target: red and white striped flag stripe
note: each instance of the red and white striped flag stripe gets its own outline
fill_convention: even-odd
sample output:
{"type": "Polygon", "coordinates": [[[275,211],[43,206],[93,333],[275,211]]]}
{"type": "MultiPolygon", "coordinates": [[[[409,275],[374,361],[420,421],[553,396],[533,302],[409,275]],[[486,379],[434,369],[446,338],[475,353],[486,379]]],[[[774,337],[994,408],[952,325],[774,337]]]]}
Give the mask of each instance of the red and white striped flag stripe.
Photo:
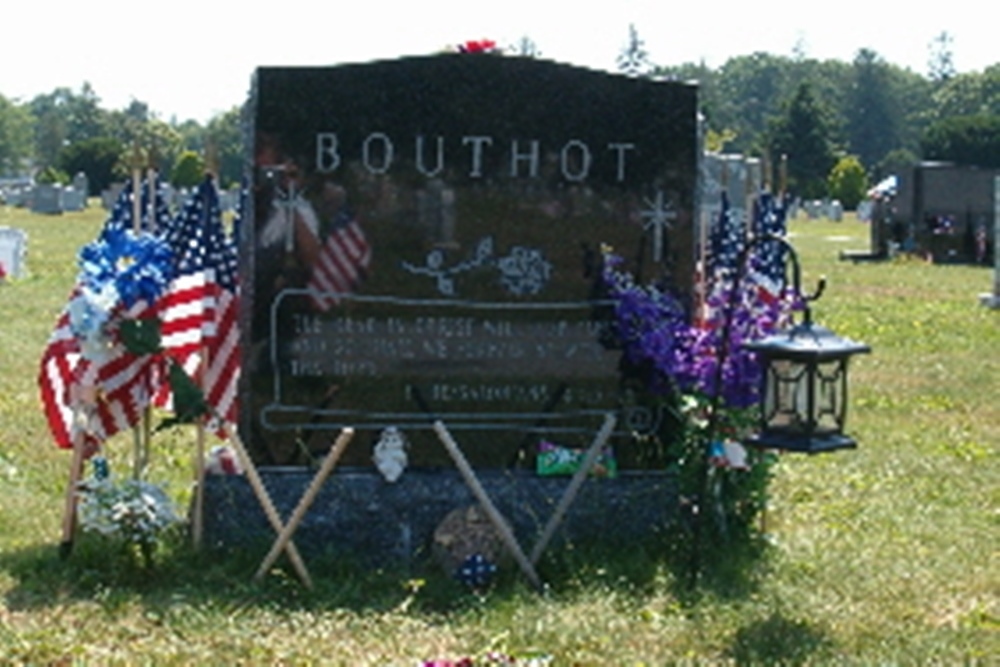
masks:
{"type": "Polygon", "coordinates": [[[313,304],[320,310],[326,310],[339,303],[341,295],[352,293],[362,279],[371,262],[371,249],[360,226],[355,219],[351,219],[348,223],[337,227],[330,233],[320,252],[308,284],[313,304]]]}

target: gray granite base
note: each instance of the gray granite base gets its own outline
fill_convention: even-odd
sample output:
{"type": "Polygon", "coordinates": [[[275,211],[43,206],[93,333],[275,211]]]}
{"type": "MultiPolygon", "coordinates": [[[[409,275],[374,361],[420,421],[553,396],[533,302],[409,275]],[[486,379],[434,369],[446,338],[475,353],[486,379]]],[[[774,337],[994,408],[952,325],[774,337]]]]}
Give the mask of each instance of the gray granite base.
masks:
{"type": "MultiPolygon", "coordinates": [[[[327,480],[293,538],[302,553],[334,553],[379,566],[391,561],[411,564],[428,556],[436,527],[452,510],[474,504],[476,499],[456,470],[408,470],[396,483],[388,483],[373,469],[338,470],[327,480]]],[[[626,547],[663,530],[677,517],[677,479],[663,472],[625,471],[613,479],[587,478],[554,539],[554,547],[566,541],[626,547]]],[[[219,548],[267,548],[276,537],[248,481],[242,476],[207,476],[204,481],[204,545],[219,548]]],[[[476,472],[489,497],[507,519],[525,551],[529,553],[570,482],[570,477],[541,477],[527,471],[487,470],[476,472]]],[[[258,471],[280,515],[288,519],[316,472],[305,468],[264,468],[258,471]]]]}

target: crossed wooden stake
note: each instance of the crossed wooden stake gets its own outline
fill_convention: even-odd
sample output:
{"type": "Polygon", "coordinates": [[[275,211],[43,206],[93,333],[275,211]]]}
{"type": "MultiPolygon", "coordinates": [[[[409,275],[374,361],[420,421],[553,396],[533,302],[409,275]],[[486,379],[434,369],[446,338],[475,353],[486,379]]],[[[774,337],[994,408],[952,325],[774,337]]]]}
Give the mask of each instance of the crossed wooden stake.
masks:
{"type": "MultiPolygon", "coordinates": [[[[617,421],[614,415],[609,413],[592,443],[586,451],[581,464],[568,485],[529,556],[525,554],[510,526],[488,495],[462,451],[442,421],[434,421],[433,429],[455,463],[465,482],[482,507],[505,547],[531,584],[538,590],[543,590],[544,586],[535,568],[579,492],[582,485],[614,430],[617,421]]],[[[294,569],[305,586],[312,590],[312,580],[292,538],[328,477],[332,472],[354,434],[353,428],[345,428],[341,432],[321,466],[290,516],[287,523],[283,523],[253,464],[238,437],[233,437],[233,443],[242,462],[249,482],[277,536],[271,548],[256,572],[255,579],[260,580],[273,565],[283,551],[287,553],[294,569]]]]}
{"type": "Polygon", "coordinates": [[[539,539],[533,548],[530,557],[526,556],[507,522],[491,500],[460,449],[441,420],[434,422],[434,430],[454,461],[469,488],[477,498],[507,549],[531,584],[538,590],[544,589],[535,567],[575,499],[588,473],[595,463],[615,427],[617,419],[610,412],[605,418],[604,424],[587,450],[581,464],[563,494],[555,510],[545,526],[539,539]]]}

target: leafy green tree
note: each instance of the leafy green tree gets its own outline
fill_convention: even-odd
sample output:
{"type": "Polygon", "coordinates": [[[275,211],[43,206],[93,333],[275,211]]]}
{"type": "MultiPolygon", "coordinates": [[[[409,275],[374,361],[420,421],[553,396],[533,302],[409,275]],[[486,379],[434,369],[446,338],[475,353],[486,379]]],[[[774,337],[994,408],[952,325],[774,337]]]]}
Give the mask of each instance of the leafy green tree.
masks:
{"type": "Polygon", "coordinates": [[[936,88],[933,94],[934,111],[937,120],[958,116],[968,116],[982,114],[1000,115],[1000,64],[996,64],[979,73],[975,72],[965,73],[951,77],[936,88]]]}
{"type": "Polygon", "coordinates": [[[915,153],[907,149],[895,149],[887,154],[876,166],[873,173],[876,181],[891,175],[899,175],[907,172],[910,167],[919,162],[919,156],[915,153]]]}
{"type": "Polygon", "coordinates": [[[36,173],[34,179],[36,183],[45,184],[54,184],[65,185],[70,182],[69,176],[64,172],[53,166],[47,166],[36,173]]]}
{"type": "Polygon", "coordinates": [[[240,183],[243,177],[244,159],[244,144],[241,107],[235,106],[228,111],[210,119],[204,133],[206,149],[209,161],[214,163],[207,166],[216,168],[220,184],[224,188],[240,183]]]}
{"type": "Polygon", "coordinates": [[[196,152],[189,150],[185,150],[179,154],[171,172],[170,182],[176,187],[181,188],[192,188],[196,186],[204,179],[205,167],[204,161],[196,152]]]}
{"type": "Polygon", "coordinates": [[[736,134],[731,130],[726,129],[720,132],[714,130],[710,128],[706,131],[704,143],[706,151],[718,153],[722,153],[726,151],[726,146],[736,138],[736,134]]]}
{"type": "MultiPolygon", "coordinates": [[[[904,149],[917,154],[920,149],[920,141],[926,127],[933,119],[933,85],[931,81],[912,70],[890,65],[886,72],[888,89],[892,107],[897,115],[897,145],[890,148],[890,152],[897,149],[904,149]]],[[[884,155],[877,158],[879,162],[884,159],[884,155]]]]}
{"type": "Polygon", "coordinates": [[[857,157],[853,155],[841,157],[829,174],[827,186],[830,198],[839,199],[846,209],[854,211],[860,201],[865,197],[868,185],[865,169],[857,157]]]}
{"type": "Polygon", "coordinates": [[[924,159],[951,161],[959,164],[991,168],[1000,168],[1000,115],[976,115],[974,116],[962,116],[945,119],[931,125],[925,134],[922,144],[924,159]]]}
{"type": "Polygon", "coordinates": [[[65,146],[84,140],[107,135],[110,130],[110,115],[100,107],[100,100],[90,84],[85,82],[78,93],[67,87],[56,88],[52,93],[37,96],[28,104],[35,119],[35,161],[42,165],[55,165],[58,161],[58,156],[65,146]]]}
{"type": "Polygon", "coordinates": [[[180,137],[183,150],[192,150],[199,153],[203,153],[205,149],[205,127],[193,119],[189,119],[181,123],[172,122],[171,125],[180,137]]]}
{"type": "Polygon", "coordinates": [[[169,124],[158,119],[148,111],[148,106],[144,103],[134,100],[126,109],[112,112],[111,116],[114,122],[113,137],[129,148],[137,143],[147,157],[146,167],[153,167],[163,174],[169,173],[178,155],[183,148],[183,141],[179,132],[169,124]]]}
{"type": "Polygon", "coordinates": [[[0,94],[0,174],[18,174],[21,170],[23,162],[31,154],[32,134],[32,117],[26,107],[14,103],[0,94]]]}
{"type": "Polygon", "coordinates": [[[792,192],[806,198],[818,198],[826,195],[826,179],[836,160],[826,112],[813,96],[810,85],[803,82],[784,107],[782,115],[772,123],[770,128],[769,153],[774,156],[787,155],[789,186],[792,192]]]}
{"type": "Polygon", "coordinates": [[[705,119],[707,130],[719,133],[727,131],[735,135],[736,131],[724,125],[725,120],[719,117],[720,102],[718,88],[718,76],[715,70],[708,67],[703,60],[699,63],[686,63],[676,66],[665,67],[661,66],[654,67],[651,74],[655,77],[678,81],[692,82],[698,84],[698,95],[699,109],[705,119]]]}
{"type": "Polygon", "coordinates": [[[59,154],[58,165],[61,170],[69,174],[83,173],[87,175],[90,189],[89,196],[97,196],[115,181],[123,178],[125,174],[121,167],[124,147],[119,140],[106,136],[87,139],[66,146],[59,154]]]}

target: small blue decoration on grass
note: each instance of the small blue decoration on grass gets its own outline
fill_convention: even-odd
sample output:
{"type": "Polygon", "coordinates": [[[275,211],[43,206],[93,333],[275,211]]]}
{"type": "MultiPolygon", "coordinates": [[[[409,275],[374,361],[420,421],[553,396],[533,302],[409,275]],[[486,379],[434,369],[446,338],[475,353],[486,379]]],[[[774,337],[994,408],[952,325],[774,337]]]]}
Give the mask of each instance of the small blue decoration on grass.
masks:
{"type": "Polygon", "coordinates": [[[497,566],[481,554],[477,553],[467,557],[462,563],[458,569],[455,576],[462,583],[471,588],[476,590],[485,588],[490,584],[497,570],[497,566]]]}

